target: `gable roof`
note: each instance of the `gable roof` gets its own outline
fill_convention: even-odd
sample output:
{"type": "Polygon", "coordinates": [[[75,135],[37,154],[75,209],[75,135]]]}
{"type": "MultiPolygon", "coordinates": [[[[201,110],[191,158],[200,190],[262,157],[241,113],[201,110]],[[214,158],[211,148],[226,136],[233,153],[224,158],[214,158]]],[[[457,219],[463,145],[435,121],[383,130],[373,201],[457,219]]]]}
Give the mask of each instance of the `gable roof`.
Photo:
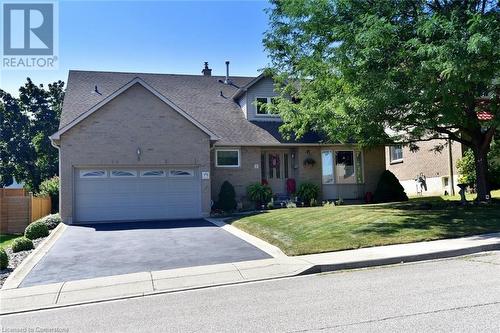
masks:
{"type": "Polygon", "coordinates": [[[232,98],[235,100],[236,100],[250,88],[258,82],[265,77],[264,73],[263,73],[249,81],[247,84],[241,87],[233,94],[232,98]]]}
{"type": "Polygon", "coordinates": [[[203,125],[182,110],[174,103],[169,99],[165,97],[139,77],[136,77],[100,101],[85,112],[79,115],[63,127],[60,127],[58,131],[51,136],[50,138],[54,140],[59,140],[62,134],[83,120],[128,89],[136,84],[140,85],[146,89],[172,108],[182,116],[191,122],[197,127],[208,135],[212,141],[220,139],[212,132],[203,125]]]}
{"type": "MultiPolygon", "coordinates": [[[[160,98],[212,137],[217,139],[216,145],[235,146],[279,145],[283,143],[293,143],[284,141],[276,132],[280,123],[274,123],[272,129],[267,126],[261,126],[246,119],[240,107],[232,97],[241,89],[252,85],[260,80],[261,76],[255,77],[231,77],[232,85],[223,84],[225,76],[182,75],[172,74],[132,73],[114,72],[85,71],[71,70],[69,74],[60,122],[59,130],[56,134],[60,135],[123,91],[131,84],[140,84],[160,98]],[[96,85],[99,93],[93,92],[96,85]]],[[[294,143],[304,143],[299,140],[294,143]]]]}

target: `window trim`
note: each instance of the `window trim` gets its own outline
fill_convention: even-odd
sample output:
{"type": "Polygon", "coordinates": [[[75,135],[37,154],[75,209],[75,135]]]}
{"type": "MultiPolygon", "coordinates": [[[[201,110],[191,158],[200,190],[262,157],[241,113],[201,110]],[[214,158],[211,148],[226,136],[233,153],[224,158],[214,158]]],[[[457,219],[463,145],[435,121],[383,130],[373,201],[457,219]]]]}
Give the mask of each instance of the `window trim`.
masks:
{"type": "Polygon", "coordinates": [[[266,104],[270,104],[272,103],[272,99],[277,97],[279,96],[255,96],[254,100],[255,110],[255,116],[258,117],[274,117],[272,118],[280,117],[280,115],[278,114],[271,114],[267,112],[265,113],[258,113],[258,104],[257,100],[260,99],[265,99],[267,100],[266,104]]]}
{"type": "Polygon", "coordinates": [[[217,148],[215,151],[215,166],[219,168],[237,168],[241,167],[241,150],[238,148],[217,148]],[[238,164],[236,165],[219,165],[218,160],[218,152],[220,151],[236,151],[238,154],[238,164]]]}
{"type": "Polygon", "coordinates": [[[364,151],[361,149],[357,150],[354,150],[354,163],[356,180],[356,184],[365,184],[365,170],[364,165],[365,167],[364,160],[364,151]],[[357,171],[356,170],[356,154],[359,153],[360,155],[360,160],[361,166],[360,171],[361,175],[358,175],[357,171]],[[357,182],[360,177],[362,181],[359,183],[357,182]]]}
{"type": "Polygon", "coordinates": [[[403,146],[401,145],[393,145],[389,146],[389,156],[390,164],[393,164],[402,163],[404,159],[403,152],[403,146]],[[393,159],[393,150],[397,147],[401,147],[401,158],[395,159],[393,159]]]}

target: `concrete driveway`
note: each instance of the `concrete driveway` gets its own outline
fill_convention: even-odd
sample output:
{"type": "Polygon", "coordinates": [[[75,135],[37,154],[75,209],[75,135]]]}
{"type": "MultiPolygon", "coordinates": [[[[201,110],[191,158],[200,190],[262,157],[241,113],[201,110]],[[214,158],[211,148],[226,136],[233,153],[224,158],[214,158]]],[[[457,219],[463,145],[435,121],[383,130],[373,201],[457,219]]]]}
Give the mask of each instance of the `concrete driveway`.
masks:
{"type": "Polygon", "coordinates": [[[171,269],[186,267],[271,258],[268,254],[239,238],[203,219],[194,220],[106,223],[68,227],[45,256],[37,264],[22,282],[20,287],[130,273],[171,269]]]}

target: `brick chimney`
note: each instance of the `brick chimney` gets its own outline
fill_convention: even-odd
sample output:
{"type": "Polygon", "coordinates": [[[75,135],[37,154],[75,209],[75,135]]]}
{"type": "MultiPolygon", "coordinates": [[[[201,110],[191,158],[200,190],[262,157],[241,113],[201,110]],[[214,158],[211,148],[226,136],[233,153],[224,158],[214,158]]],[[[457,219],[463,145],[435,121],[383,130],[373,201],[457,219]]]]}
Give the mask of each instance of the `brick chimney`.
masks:
{"type": "Polygon", "coordinates": [[[212,68],[211,70],[208,66],[208,62],[204,62],[204,69],[202,70],[202,74],[205,76],[211,76],[212,68]]]}

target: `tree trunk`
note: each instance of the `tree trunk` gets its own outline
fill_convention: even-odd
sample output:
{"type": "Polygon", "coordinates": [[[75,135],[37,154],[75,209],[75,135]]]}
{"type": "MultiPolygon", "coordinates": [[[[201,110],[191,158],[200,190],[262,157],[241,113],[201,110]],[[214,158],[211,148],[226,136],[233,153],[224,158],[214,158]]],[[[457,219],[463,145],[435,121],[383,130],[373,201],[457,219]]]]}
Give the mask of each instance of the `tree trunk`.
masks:
{"type": "Polygon", "coordinates": [[[477,195],[476,200],[480,202],[489,201],[490,197],[490,190],[488,182],[488,171],[487,150],[480,149],[476,148],[477,149],[473,149],[475,161],[476,171],[476,187],[477,195]]]}

